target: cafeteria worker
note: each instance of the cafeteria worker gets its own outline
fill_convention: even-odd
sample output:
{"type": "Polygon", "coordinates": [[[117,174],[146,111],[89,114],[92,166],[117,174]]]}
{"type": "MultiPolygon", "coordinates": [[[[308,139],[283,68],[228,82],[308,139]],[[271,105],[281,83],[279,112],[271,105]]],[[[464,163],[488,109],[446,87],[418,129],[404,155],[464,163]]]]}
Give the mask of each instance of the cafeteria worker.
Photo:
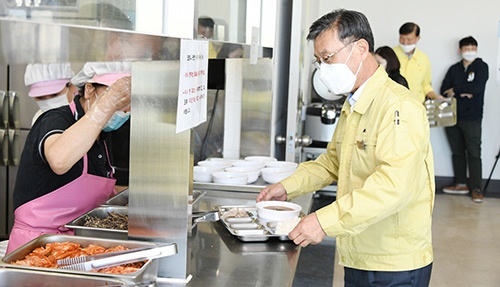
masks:
{"type": "Polygon", "coordinates": [[[70,105],[47,111],[40,116],[29,132],[21,157],[14,190],[14,225],[11,231],[6,255],[33,239],[43,234],[73,234],[72,230],[64,227],[65,224],[103,203],[114,194],[115,181],[109,155],[109,131],[116,129],[127,120],[130,108],[131,84],[130,72],[131,64],[124,62],[87,62],[79,73],[70,80],[79,89],[79,93],[70,105]]]}

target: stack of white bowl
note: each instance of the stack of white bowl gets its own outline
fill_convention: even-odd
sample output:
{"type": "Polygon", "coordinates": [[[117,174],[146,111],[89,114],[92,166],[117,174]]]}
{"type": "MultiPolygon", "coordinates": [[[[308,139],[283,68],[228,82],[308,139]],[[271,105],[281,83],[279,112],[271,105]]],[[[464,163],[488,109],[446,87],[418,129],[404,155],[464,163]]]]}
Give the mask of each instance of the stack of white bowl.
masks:
{"type": "Polygon", "coordinates": [[[204,161],[200,161],[194,168],[194,174],[193,179],[197,182],[211,182],[223,184],[239,185],[250,184],[256,182],[261,174],[264,181],[271,183],[275,183],[280,181],[290,175],[294,172],[298,164],[293,162],[279,161],[276,158],[264,156],[249,156],[241,159],[210,158],[204,161]]]}
{"type": "Polygon", "coordinates": [[[273,162],[267,162],[266,167],[261,170],[262,178],[268,183],[272,184],[277,183],[290,176],[294,173],[298,165],[298,164],[294,162],[280,161],[273,162]]]}

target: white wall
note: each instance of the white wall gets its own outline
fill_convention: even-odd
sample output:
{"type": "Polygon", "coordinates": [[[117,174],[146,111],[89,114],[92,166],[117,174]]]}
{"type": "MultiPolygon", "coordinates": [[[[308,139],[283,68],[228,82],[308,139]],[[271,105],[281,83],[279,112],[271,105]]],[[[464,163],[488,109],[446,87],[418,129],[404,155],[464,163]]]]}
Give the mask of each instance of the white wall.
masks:
{"type": "MultiPolygon", "coordinates": [[[[484,110],[482,144],[483,178],[488,178],[500,147],[500,87],[497,83],[497,74],[498,24],[500,20],[500,1],[484,0],[469,1],[461,0],[442,0],[438,1],[426,0],[415,1],[359,0],[319,0],[319,6],[318,17],[335,9],[342,8],[360,11],[369,19],[375,38],[375,48],[385,45],[393,47],[397,45],[399,37],[398,31],[400,26],[406,22],[416,22],[421,28],[421,38],[417,45],[422,50],[428,55],[432,63],[432,77],[434,89],[438,92],[443,78],[449,66],[460,60],[458,52],[458,42],[461,38],[471,35],[478,41],[478,54],[489,66],[489,78],[486,88],[484,110]]],[[[435,176],[453,176],[451,161],[451,154],[443,128],[431,128],[431,137],[435,160],[435,176]]],[[[495,169],[492,179],[500,179],[500,166],[495,169]]]]}

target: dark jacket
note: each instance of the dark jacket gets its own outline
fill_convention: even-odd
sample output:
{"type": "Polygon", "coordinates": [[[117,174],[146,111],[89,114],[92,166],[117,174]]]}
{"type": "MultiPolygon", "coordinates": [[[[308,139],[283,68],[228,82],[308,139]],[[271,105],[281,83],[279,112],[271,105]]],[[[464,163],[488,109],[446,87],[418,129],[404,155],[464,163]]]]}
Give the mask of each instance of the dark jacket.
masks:
{"type": "Polygon", "coordinates": [[[448,70],[442,83],[440,91],[442,95],[449,88],[454,88],[455,97],[457,101],[457,121],[470,121],[482,119],[484,99],[485,86],[489,76],[488,65],[480,58],[476,58],[465,70],[462,61],[461,61],[451,66],[448,70]],[[463,94],[472,94],[472,98],[461,96],[463,94]]]}

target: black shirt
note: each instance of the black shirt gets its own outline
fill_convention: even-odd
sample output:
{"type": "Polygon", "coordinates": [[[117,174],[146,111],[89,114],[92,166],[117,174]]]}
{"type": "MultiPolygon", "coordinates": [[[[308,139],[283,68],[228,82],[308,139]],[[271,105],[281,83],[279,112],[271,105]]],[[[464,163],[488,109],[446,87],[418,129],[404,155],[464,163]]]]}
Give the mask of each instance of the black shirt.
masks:
{"type": "Polygon", "coordinates": [[[130,120],[129,118],[118,130],[110,132],[111,136],[112,161],[114,164],[115,171],[116,185],[123,186],[129,186],[129,165],[130,143],[130,120]]]}
{"type": "Polygon", "coordinates": [[[489,76],[488,66],[481,58],[477,58],[465,69],[462,61],[459,62],[451,66],[448,70],[441,86],[441,94],[450,88],[454,89],[455,96],[457,103],[457,121],[469,121],[482,119],[484,99],[485,86],[489,76]],[[473,94],[472,98],[462,97],[461,94],[473,94]]]}
{"type": "MultiPolygon", "coordinates": [[[[46,138],[51,135],[57,133],[62,133],[68,128],[76,122],[75,117],[72,113],[69,106],[62,107],[44,112],[37,120],[32,127],[28,135],[22,152],[14,189],[14,207],[15,209],[25,203],[49,193],[61,187],[77,178],[82,174],[83,168],[83,158],[76,163],[69,171],[62,175],[55,174],[51,169],[45,158],[43,145],[46,138]]],[[[110,136],[106,133],[101,133],[99,139],[94,144],[88,152],[88,173],[101,176],[107,176],[110,170],[106,154],[104,142],[110,136]]],[[[84,113],[79,101],[80,97],[75,98],[78,119],[82,117],[84,113]]],[[[84,187],[82,189],[82,196],[85,192],[84,187]]]]}

